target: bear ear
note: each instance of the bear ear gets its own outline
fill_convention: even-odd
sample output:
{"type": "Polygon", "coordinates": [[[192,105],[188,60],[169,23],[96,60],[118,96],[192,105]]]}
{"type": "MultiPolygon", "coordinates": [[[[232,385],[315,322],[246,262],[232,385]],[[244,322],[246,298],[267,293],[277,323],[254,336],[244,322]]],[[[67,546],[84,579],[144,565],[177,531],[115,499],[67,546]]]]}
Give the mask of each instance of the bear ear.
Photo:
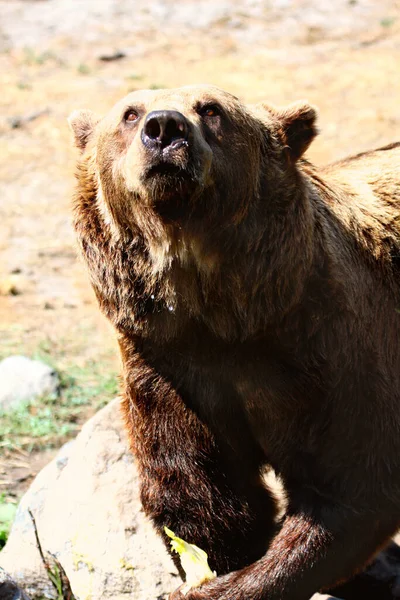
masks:
{"type": "Polygon", "coordinates": [[[316,109],[306,102],[297,102],[282,109],[272,109],[271,111],[280,123],[289,156],[293,162],[297,161],[304,153],[318,133],[316,125],[317,113],[316,109]]]}
{"type": "Polygon", "coordinates": [[[69,125],[74,135],[75,145],[83,152],[86,147],[88,140],[96,125],[100,121],[100,117],[98,116],[90,110],[74,110],[68,118],[69,125]]]}

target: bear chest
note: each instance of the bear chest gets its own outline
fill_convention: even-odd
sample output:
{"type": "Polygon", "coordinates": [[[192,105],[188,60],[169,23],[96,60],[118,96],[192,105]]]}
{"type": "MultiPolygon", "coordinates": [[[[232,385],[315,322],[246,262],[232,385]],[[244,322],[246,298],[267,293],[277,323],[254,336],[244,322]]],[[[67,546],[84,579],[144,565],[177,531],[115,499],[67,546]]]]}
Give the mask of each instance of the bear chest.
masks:
{"type": "Polygon", "coordinates": [[[154,370],[170,382],[187,406],[214,432],[220,443],[232,450],[233,454],[259,455],[262,462],[278,465],[281,452],[285,448],[285,454],[298,451],[298,444],[293,443],[293,439],[302,440],[304,453],[310,444],[310,423],[308,407],[315,402],[321,403],[318,387],[292,366],[277,358],[276,353],[258,343],[254,346],[229,344],[220,342],[204,347],[187,343],[182,347],[160,348],[156,350],[144,347],[145,358],[154,370]]]}

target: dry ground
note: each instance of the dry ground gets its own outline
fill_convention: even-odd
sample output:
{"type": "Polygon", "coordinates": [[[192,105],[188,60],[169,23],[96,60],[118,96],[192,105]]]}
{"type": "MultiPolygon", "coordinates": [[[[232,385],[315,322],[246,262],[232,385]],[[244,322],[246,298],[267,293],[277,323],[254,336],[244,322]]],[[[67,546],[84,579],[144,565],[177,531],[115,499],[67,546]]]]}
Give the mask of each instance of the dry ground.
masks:
{"type": "MultiPolygon", "coordinates": [[[[65,118],[75,108],[88,107],[102,114],[127,91],[148,87],[170,87],[203,81],[221,86],[249,101],[267,101],[281,105],[304,97],[319,107],[321,135],[311,147],[309,157],[318,164],[400,139],[400,2],[393,0],[248,0],[242,2],[206,0],[173,2],[169,0],[0,0],[0,357],[13,352],[32,354],[45,345],[63,371],[93,361],[106,371],[118,371],[116,345],[112,332],[99,314],[83,268],[76,256],[70,221],[70,198],[74,183],[73,176],[75,156],[65,118]],[[118,60],[106,61],[116,50],[125,55],[118,60]]],[[[27,471],[10,470],[11,463],[3,462],[3,473],[12,488],[16,478],[24,479],[19,485],[26,485],[31,475],[49,456],[24,455],[27,471]]]]}

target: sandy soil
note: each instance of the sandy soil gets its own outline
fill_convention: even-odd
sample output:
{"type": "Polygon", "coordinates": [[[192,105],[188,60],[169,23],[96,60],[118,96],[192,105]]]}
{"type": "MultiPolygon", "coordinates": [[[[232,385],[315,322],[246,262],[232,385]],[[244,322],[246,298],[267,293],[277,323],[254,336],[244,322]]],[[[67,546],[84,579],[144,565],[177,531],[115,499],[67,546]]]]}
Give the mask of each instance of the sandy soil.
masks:
{"type": "Polygon", "coordinates": [[[281,105],[304,97],[319,107],[321,134],[308,153],[313,162],[321,163],[400,139],[400,2],[395,0],[246,0],[242,2],[205,0],[173,2],[168,0],[0,0],[0,353],[32,352],[45,341],[78,365],[89,358],[104,361],[105,368],[118,369],[115,341],[109,327],[99,314],[82,265],[76,258],[70,215],[70,197],[74,182],[74,154],[65,117],[75,108],[87,107],[102,113],[128,91],[148,87],[169,87],[198,82],[209,82],[225,88],[248,101],[267,101],[281,105]],[[117,60],[105,60],[118,51],[125,56],[117,60]]]}

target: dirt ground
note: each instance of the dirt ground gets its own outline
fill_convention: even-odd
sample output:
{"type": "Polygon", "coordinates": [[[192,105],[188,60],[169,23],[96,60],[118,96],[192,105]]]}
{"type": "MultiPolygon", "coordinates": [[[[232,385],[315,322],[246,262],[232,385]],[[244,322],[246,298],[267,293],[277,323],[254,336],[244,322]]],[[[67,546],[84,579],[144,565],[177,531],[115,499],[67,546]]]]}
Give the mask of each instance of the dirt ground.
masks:
{"type": "MultiPolygon", "coordinates": [[[[310,149],[309,157],[318,164],[400,139],[400,2],[395,0],[229,0],[218,2],[214,0],[95,0],[0,0],[0,357],[15,352],[28,354],[49,342],[62,363],[83,364],[88,358],[103,364],[105,369],[119,369],[114,335],[98,311],[83,268],[76,255],[71,224],[70,207],[75,157],[66,120],[73,108],[91,108],[101,114],[128,91],[149,87],[172,87],[201,81],[216,84],[251,102],[264,100],[278,105],[305,98],[319,107],[321,134],[310,149]]],[[[32,474],[49,458],[47,454],[37,457],[22,456],[32,474]]]]}

